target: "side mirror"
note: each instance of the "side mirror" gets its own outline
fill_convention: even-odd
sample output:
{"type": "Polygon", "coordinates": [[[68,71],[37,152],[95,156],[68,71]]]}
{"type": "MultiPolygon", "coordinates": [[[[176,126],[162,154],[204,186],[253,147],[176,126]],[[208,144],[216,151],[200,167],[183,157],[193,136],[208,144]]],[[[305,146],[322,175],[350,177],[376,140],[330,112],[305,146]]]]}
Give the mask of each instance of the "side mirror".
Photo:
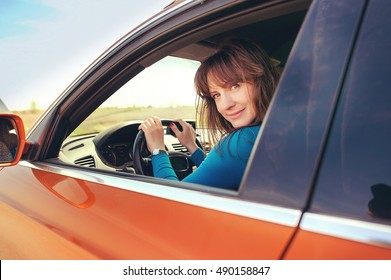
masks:
{"type": "Polygon", "coordinates": [[[26,142],[24,126],[22,119],[18,115],[11,114],[5,113],[7,114],[0,114],[0,167],[11,166],[17,164],[20,160],[22,156],[25,146],[26,142]]]}

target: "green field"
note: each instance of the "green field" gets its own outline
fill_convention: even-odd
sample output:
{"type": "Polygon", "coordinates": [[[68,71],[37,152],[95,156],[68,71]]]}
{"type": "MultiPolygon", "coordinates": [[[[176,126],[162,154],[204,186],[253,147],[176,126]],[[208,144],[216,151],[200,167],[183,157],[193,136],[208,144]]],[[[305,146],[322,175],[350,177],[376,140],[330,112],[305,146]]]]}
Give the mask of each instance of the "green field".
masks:
{"type": "MultiPolygon", "coordinates": [[[[157,108],[147,107],[112,108],[99,108],[88,117],[73,133],[76,135],[100,131],[112,125],[122,122],[132,120],[143,120],[151,116],[156,116],[167,119],[179,118],[188,119],[195,119],[195,106],[179,106],[177,107],[161,107],[157,108]]],[[[18,111],[13,113],[15,113],[22,117],[27,131],[32,126],[42,113],[41,111],[18,111]]]]}

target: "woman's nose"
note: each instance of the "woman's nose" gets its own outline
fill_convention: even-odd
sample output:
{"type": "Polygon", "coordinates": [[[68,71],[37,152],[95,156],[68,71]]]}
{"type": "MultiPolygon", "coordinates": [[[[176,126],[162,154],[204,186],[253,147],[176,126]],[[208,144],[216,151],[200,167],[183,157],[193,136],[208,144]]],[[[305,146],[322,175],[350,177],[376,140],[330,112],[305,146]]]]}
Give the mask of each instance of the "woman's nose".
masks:
{"type": "Polygon", "coordinates": [[[221,96],[221,100],[220,104],[222,109],[226,110],[234,106],[235,104],[235,103],[230,93],[228,92],[223,92],[221,96]]]}

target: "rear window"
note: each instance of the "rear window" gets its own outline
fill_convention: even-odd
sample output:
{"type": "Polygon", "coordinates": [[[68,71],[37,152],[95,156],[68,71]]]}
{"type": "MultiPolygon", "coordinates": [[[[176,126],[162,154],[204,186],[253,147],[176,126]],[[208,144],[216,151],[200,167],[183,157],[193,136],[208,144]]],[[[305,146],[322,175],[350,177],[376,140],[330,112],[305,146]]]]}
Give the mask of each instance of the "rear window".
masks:
{"type": "Polygon", "coordinates": [[[332,128],[318,182],[312,211],[339,215],[391,224],[391,96],[390,87],[391,57],[389,53],[391,46],[391,20],[389,16],[391,12],[391,3],[384,1],[374,1],[368,8],[348,72],[332,128]]]}

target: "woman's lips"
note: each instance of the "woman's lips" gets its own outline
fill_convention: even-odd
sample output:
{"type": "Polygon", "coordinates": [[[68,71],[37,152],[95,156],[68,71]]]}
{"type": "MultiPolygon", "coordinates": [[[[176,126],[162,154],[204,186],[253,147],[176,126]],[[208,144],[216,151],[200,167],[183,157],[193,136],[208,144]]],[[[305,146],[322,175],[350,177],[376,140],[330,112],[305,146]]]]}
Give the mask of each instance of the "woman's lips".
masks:
{"type": "Polygon", "coordinates": [[[240,110],[232,113],[227,113],[227,117],[230,119],[234,120],[240,117],[242,112],[245,110],[243,109],[240,110]]]}

